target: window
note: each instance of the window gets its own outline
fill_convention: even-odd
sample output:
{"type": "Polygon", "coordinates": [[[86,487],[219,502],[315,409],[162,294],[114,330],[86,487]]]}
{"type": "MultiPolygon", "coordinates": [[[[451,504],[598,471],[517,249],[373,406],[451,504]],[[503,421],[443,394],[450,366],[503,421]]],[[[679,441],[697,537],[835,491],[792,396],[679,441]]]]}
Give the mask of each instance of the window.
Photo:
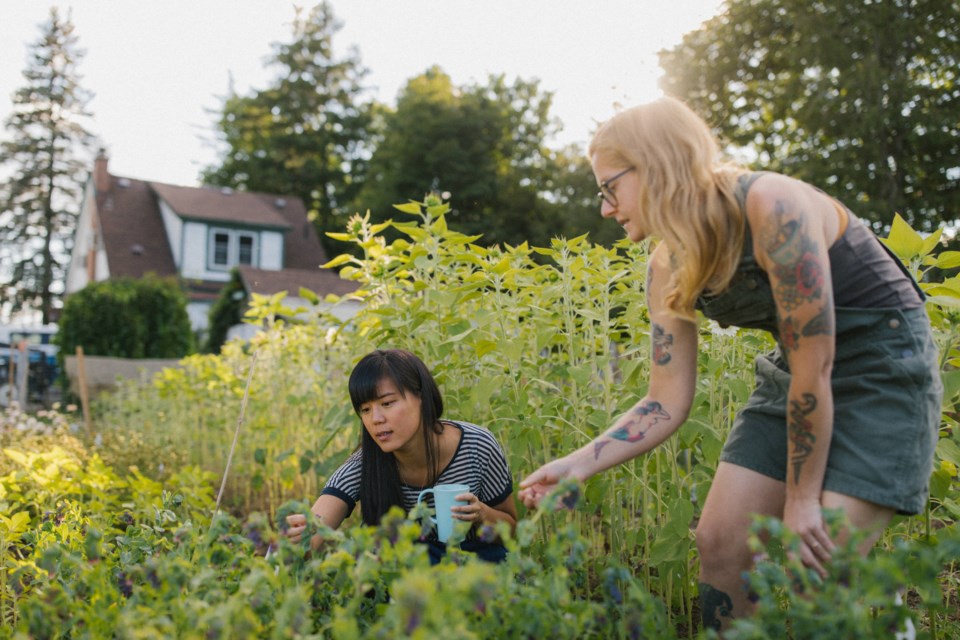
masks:
{"type": "Polygon", "coordinates": [[[244,265],[257,266],[257,234],[250,232],[218,228],[210,231],[208,246],[208,267],[213,270],[228,270],[238,265],[244,265]]]}

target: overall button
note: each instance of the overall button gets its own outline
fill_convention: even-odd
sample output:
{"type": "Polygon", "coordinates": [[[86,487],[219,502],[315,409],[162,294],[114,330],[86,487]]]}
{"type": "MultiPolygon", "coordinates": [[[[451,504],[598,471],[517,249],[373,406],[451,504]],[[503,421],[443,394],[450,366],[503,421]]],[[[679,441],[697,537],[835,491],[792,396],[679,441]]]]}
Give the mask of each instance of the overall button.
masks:
{"type": "Polygon", "coordinates": [[[745,284],[748,289],[753,290],[757,288],[759,283],[758,282],[755,278],[748,278],[750,279],[746,280],[745,284]]]}
{"type": "Polygon", "coordinates": [[[891,329],[895,329],[899,328],[901,323],[899,319],[897,318],[892,318],[889,322],[889,326],[891,329]]]}

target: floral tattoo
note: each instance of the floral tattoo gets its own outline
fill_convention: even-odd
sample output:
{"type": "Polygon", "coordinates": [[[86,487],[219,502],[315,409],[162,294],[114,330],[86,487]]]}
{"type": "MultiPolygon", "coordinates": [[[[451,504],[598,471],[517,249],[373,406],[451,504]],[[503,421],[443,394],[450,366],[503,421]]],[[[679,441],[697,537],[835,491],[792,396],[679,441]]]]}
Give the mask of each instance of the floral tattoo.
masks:
{"type": "Polygon", "coordinates": [[[789,215],[783,202],[778,201],[775,210],[775,219],[766,230],[765,246],[774,265],[772,270],[777,279],[774,294],[782,311],[779,327],[780,339],[785,350],[789,352],[797,348],[801,337],[821,335],[834,335],[834,323],[831,310],[827,305],[823,305],[815,316],[804,323],[792,314],[804,304],[816,301],[824,295],[826,287],[825,274],[818,258],[818,248],[805,231],[801,219],[789,215]]]}

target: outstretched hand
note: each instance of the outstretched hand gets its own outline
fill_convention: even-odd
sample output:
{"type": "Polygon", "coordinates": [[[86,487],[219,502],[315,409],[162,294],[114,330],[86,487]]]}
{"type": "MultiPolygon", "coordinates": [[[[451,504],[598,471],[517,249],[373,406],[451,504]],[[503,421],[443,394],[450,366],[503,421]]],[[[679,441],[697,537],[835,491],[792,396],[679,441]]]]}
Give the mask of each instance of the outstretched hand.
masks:
{"type": "Polygon", "coordinates": [[[582,480],[574,475],[571,463],[564,458],[545,464],[521,481],[520,486],[519,498],[528,509],[536,508],[544,498],[556,489],[558,484],[563,480],[569,478],[582,480]]]}

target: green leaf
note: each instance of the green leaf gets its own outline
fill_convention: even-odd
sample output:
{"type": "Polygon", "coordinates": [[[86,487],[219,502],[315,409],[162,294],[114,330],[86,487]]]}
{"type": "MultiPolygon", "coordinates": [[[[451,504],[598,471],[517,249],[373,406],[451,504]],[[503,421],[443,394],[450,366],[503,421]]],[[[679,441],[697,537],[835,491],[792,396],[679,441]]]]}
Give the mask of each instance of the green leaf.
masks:
{"type": "Polygon", "coordinates": [[[336,267],[344,264],[349,262],[354,259],[352,255],[348,254],[341,254],[321,266],[321,268],[328,269],[336,267]]]}
{"type": "Polygon", "coordinates": [[[421,204],[417,202],[412,201],[404,204],[393,204],[394,208],[402,212],[410,214],[419,215],[421,211],[421,204]]]}
{"type": "Polygon", "coordinates": [[[936,256],[935,267],[942,269],[950,269],[960,267],[960,251],[945,251],[936,256]]]}
{"type": "Polygon", "coordinates": [[[316,305],[320,302],[320,298],[317,294],[310,290],[301,286],[299,289],[299,296],[307,300],[312,304],[316,305]]]}
{"type": "Polygon", "coordinates": [[[895,214],[894,220],[891,226],[889,237],[883,240],[888,247],[900,258],[905,261],[909,261],[921,254],[924,245],[923,238],[907,224],[899,214],[895,214]]]}

